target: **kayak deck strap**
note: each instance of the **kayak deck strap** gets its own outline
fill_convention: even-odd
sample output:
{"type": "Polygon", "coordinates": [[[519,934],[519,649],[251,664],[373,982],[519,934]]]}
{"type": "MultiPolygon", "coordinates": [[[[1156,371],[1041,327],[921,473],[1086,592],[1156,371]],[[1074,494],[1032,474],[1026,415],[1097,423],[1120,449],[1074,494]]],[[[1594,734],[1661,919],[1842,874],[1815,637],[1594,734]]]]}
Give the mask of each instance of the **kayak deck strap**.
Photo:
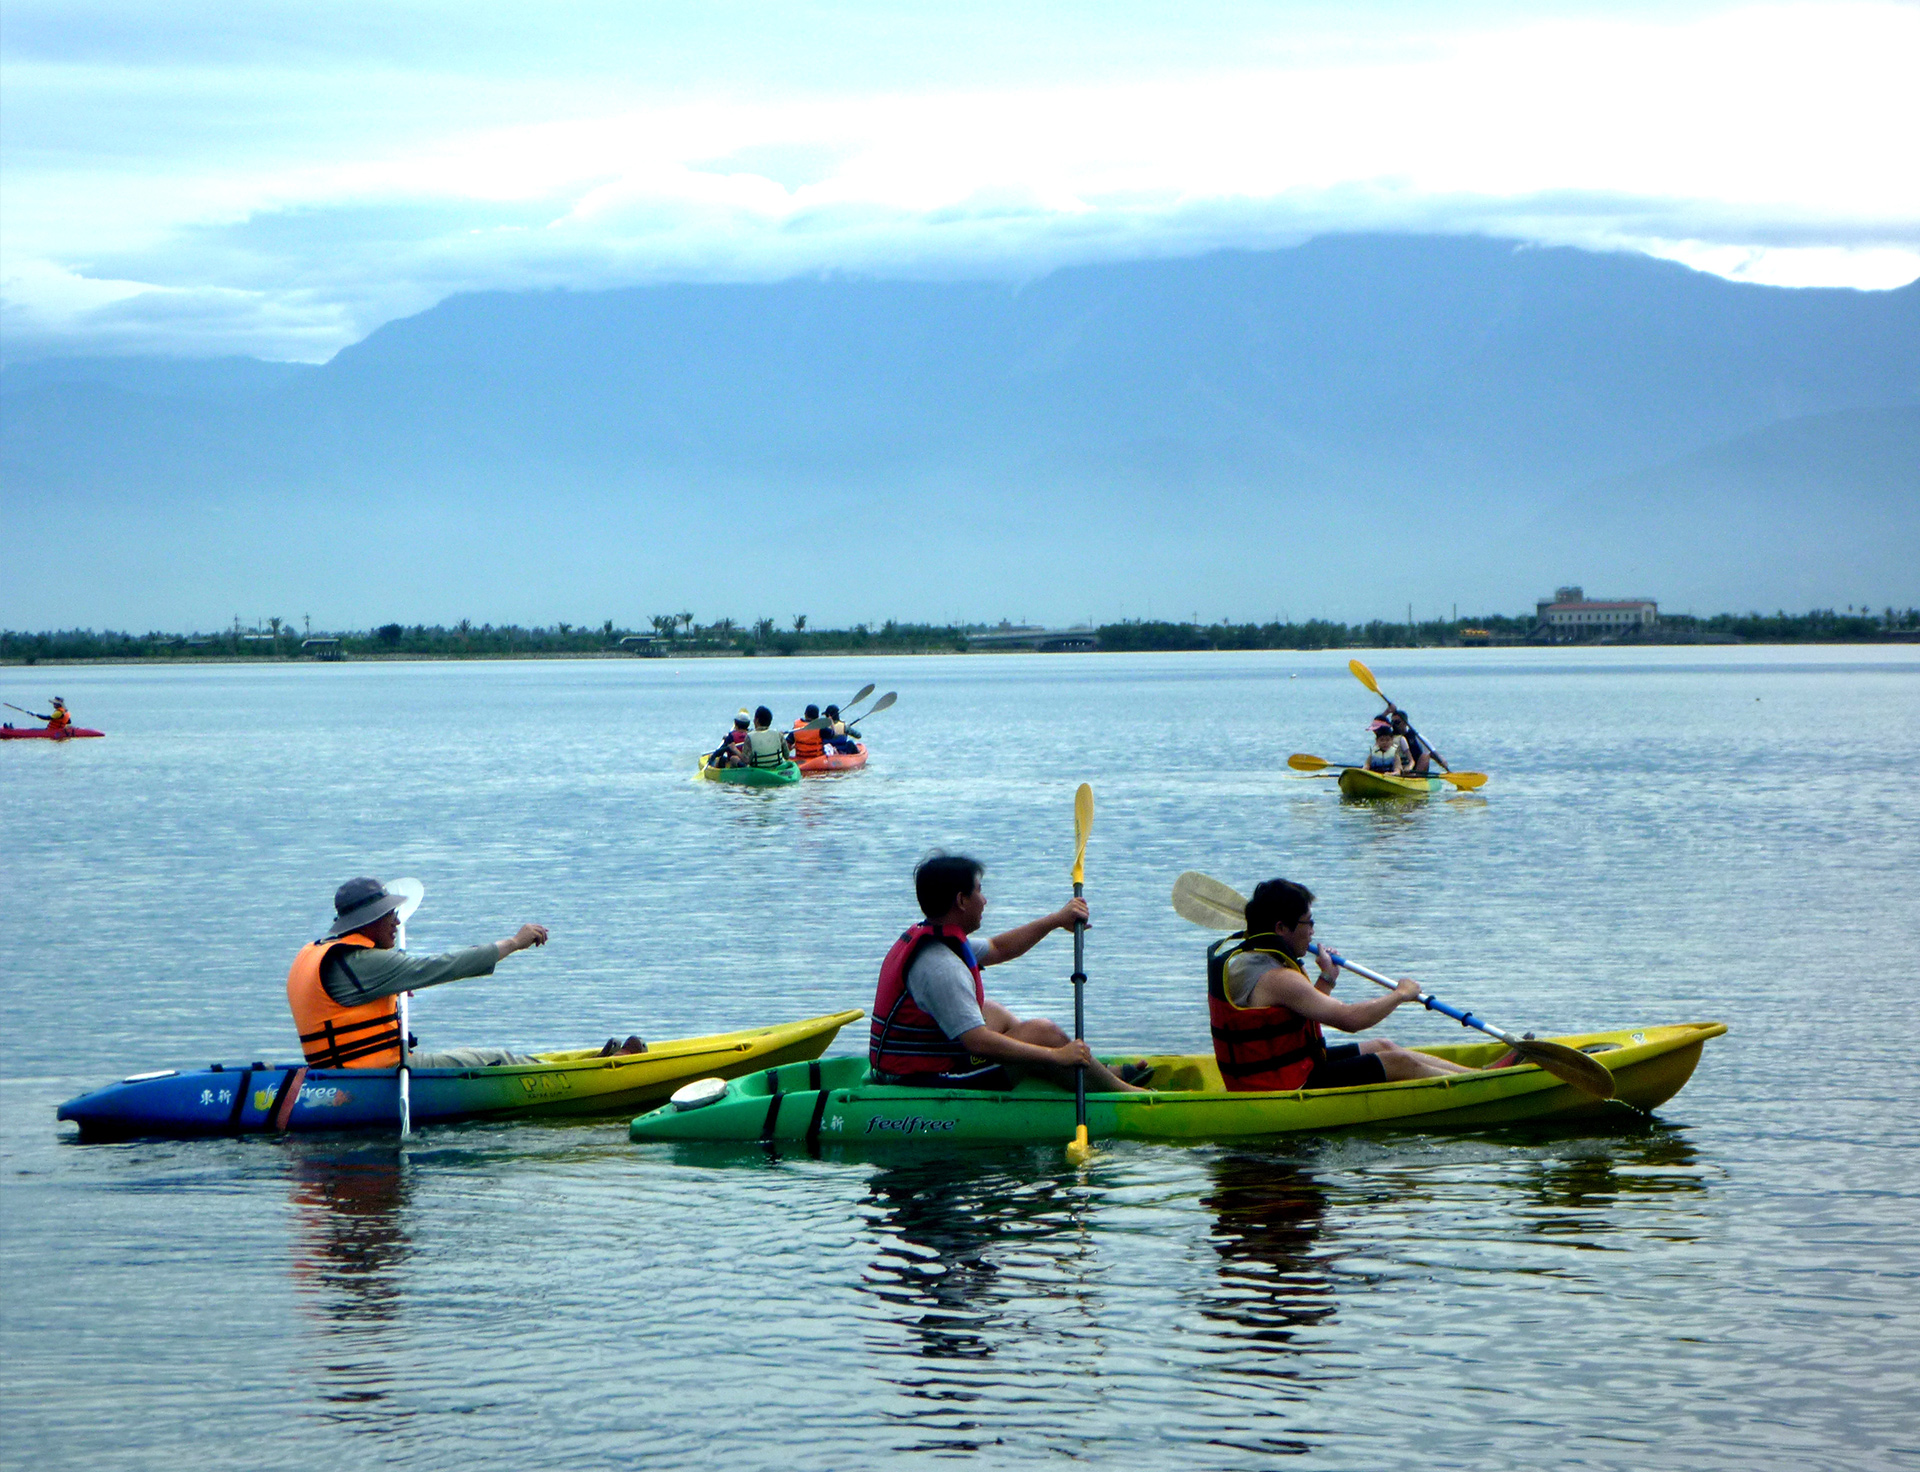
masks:
{"type": "Polygon", "coordinates": [[[760,1135],[761,1143],[771,1142],[775,1137],[779,1113],[784,1097],[784,1092],[779,1088],[770,1071],[770,1081],[773,1085],[767,1110],[760,1135]]]}

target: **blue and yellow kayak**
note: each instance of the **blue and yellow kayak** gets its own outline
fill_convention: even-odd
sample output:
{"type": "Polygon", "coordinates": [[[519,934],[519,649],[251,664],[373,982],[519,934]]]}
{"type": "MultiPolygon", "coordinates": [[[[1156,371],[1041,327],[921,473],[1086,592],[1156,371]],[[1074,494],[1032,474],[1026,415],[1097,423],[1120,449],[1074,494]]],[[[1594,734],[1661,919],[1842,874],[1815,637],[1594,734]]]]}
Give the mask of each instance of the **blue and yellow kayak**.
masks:
{"type": "Polygon", "coordinates": [[[1401,776],[1375,772],[1350,766],[1339,773],[1338,786],[1344,796],[1359,799],[1399,798],[1422,798],[1448,789],[1450,785],[1439,778],[1428,776],[1401,776]]]}
{"type": "MultiPolygon", "coordinates": [[[[593,1048],[538,1054],[536,1063],[460,1069],[415,1069],[410,1076],[411,1122],[416,1126],[482,1118],[621,1114],[660,1101],[691,1079],[729,1077],[819,1057],[841,1028],[865,1014],[852,1010],[774,1026],[649,1044],[646,1053],[605,1057],[593,1048]]],[[[295,1063],[252,1062],[137,1074],[61,1104],[57,1118],[78,1124],[82,1140],[163,1138],[395,1128],[398,1117],[398,1069],[321,1069],[295,1063]]]]}

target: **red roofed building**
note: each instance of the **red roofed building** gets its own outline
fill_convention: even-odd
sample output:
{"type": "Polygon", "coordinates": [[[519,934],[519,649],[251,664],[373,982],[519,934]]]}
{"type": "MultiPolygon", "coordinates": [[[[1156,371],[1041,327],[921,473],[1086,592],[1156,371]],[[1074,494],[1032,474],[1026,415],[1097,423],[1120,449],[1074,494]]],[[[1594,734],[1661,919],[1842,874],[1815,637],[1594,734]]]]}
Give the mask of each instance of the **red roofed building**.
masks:
{"type": "Polygon", "coordinates": [[[1553,599],[1538,600],[1539,633],[1544,633],[1555,639],[1578,639],[1595,635],[1653,628],[1658,622],[1657,602],[1648,598],[1610,601],[1588,601],[1579,585],[1557,588],[1553,599]]]}

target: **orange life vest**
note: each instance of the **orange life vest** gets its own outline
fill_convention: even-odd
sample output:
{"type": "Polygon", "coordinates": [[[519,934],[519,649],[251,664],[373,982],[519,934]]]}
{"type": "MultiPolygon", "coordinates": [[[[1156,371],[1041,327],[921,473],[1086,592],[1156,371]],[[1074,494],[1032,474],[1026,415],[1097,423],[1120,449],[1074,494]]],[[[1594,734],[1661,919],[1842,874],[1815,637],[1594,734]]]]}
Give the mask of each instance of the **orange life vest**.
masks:
{"type": "Polygon", "coordinates": [[[1227,965],[1233,955],[1248,952],[1270,955],[1281,965],[1305,974],[1297,960],[1278,947],[1272,935],[1253,937],[1240,933],[1215,943],[1208,951],[1208,1001],[1215,1055],[1225,1087],[1230,1091],[1266,1091],[1300,1089],[1326,1052],[1320,1025],[1284,1007],[1242,1007],[1233,1001],[1227,985],[1227,965]],[[1274,940],[1274,945],[1255,945],[1256,940],[1274,940]]]}
{"type": "Polygon", "coordinates": [[[795,761],[803,761],[819,757],[824,754],[824,743],[821,729],[804,729],[807,723],[802,720],[796,720],[794,724],[793,744],[795,761]]]}
{"type": "Polygon", "coordinates": [[[48,729],[64,729],[72,724],[72,718],[70,712],[63,708],[56,708],[48,718],[48,729]]]}
{"type": "Polygon", "coordinates": [[[340,947],[373,947],[373,941],[358,934],[316,941],[303,948],[292,963],[287,982],[288,999],[306,1059],[313,1066],[335,1068],[396,1068],[402,1061],[398,997],[390,996],[357,1006],[343,1006],[326,993],[321,970],[329,954],[340,947]]]}

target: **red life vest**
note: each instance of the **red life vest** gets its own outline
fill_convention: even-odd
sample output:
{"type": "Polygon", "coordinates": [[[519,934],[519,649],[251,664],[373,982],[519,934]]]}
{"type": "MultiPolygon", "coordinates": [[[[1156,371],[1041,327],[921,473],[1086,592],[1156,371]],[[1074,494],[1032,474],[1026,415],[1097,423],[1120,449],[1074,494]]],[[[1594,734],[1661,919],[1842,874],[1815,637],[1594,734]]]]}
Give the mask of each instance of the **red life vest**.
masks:
{"type": "Polygon", "coordinates": [[[396,1068],[402,1060],[398,997],[390,996],[357,1006],[342,1006],[325,991],[321,971],[327,956],[339,947],[372,947],[372,940],[355,933],[336,938],[319,940],[303,948],[295,958],[287,982],[289,1003],[308,1064],[324,1068],[396,1068]]]}
{"type": "Polygon", "coordinates": [[[971,973],[977,1002],[984,1012],[985,1001],[980,969],[962,931],[925,920],[908,928],[891,947],[883,963],[870,1018],[870,1066],[876,1071],[899,1075],[965,1071],[973,1061],[966,1048],[943,1033],[934,1018],[914,1001],[906,981],[914,960],[925,946],[944,944],[966,963],[971,973]]]}
{"type": "Polygon", "coordinates": [[[806,729],[807,722],[800,720],[795,720],[792,740],[795,760],[802,761],[816,758],[824,754],[824,744],[820,728],[806,729]]]}
{"type": "Polygon", "coordinates": [[[1225,1087],[1230,1091],[1272,1091],[1300,1089],[1326,1051],[1320,1025],[1285,1007],[1242,1007],[1233,1001],[1226,983],[1227,964],[1234,955],[1246,952],[1270,955],[1281,965],[1305,974],[1297,960],[1278,947],[1277,937],[1238,934],[1215,943],[1208,951],[1208,1001],[1215,1055],[1225,1087]],[[1271,945],[1255,945],[1256,940],[1274,941],[1271,945]]]}

